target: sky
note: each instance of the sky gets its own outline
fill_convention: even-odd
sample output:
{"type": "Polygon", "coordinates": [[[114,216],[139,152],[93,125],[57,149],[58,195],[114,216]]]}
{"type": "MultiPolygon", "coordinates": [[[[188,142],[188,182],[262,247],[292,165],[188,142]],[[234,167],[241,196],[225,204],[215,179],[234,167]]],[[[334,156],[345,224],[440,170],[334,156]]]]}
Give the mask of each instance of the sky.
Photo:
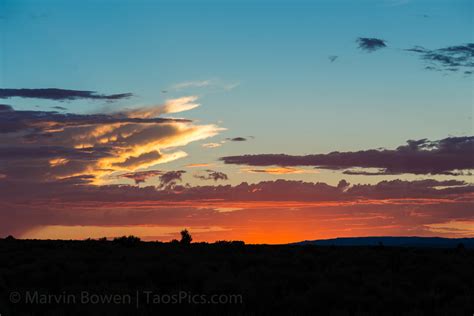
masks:
{"type": "Polygon", "coordinates": [[[196,241],[241,240],[251,243],[283,243],[332,237],[393,235],[414,236],[474,237],[473,178],[474,161],[473,110],[474,30],[472,1],[381,0],[377,1],[271,1],[267,0],[177,1],[50,1],[0,0],[0,234],[26,238],[84,239],[134,234],[146,240],[169,240],[178,236],[181,229],[188,228],[196,241]]]}

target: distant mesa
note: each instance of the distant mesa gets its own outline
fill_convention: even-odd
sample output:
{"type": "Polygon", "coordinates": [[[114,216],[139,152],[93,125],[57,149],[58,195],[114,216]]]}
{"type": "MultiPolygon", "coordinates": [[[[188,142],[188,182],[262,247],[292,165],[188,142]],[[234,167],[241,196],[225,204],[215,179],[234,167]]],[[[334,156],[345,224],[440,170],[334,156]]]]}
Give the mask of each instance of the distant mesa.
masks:
{"type": "Polygon", "coordinates": [[[329,239],[308,241],[304,241],[291,244],[294,245],[306,245],[329,246],[381,246],[379,245],[394,247],[414,247],[437,248],[456,248],[461,244],[466,248],[474,248],[474,238],[452,238],[430,237],[404,237],[383,236],[379,237],[353,237],[329,239]]]}

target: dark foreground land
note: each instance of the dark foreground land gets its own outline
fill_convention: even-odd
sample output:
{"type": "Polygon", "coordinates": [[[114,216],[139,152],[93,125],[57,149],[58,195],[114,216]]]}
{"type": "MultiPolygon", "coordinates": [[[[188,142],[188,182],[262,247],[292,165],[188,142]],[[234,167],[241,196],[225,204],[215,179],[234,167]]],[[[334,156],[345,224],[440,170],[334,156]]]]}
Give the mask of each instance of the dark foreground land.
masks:
{"type": "Polygon", "coordinates": [[[0,240],[0,312],[1,316],[16,315],[105,315],[234,314],[379,315],[474,315],[474,250],[459,248],[445,249],[375,247],[289,246],[244,245],[239,243],[197,244],[186,245],[166,243],[92,241],[38,241],[0,240]]]}

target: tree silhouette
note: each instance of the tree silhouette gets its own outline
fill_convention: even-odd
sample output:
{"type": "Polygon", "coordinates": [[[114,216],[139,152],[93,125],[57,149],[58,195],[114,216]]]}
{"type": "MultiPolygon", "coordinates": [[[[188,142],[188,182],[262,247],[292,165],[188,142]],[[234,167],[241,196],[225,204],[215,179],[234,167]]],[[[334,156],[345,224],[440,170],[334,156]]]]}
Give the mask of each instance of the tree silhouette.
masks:
{"type": "Polygon", "coordinates": [[[181,236],[181,238],[180,243],[183,244],[187,245],[191,243],[192,239],[192,237],[190,233],[189,233],[187,229],[185,229],[180,232],[181,236]]]}

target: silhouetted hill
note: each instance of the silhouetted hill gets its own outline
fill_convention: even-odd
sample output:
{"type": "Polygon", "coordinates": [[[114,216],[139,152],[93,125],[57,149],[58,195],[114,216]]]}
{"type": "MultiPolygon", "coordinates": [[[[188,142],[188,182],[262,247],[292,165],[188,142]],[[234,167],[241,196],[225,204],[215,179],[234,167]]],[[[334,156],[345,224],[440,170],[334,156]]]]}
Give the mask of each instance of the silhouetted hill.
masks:
{"type": "Polygon", "coordinates": [[[0,312],[2,316],[37,315],[258,315],[472,315],[474,308],[474,250],[461,247],[454,248],[372,247],[325,247],[310,245],[246,245],[241,242],[197,243],[186,244],[176,241],[171,243],[143,242],[132,236],[110,240],[67,241],[0,239],[0,312]]]}
{"type": "Polygon", "coordinates": [[[331,246],[380,246],[378,245],[397,247],[418,247],[441,248],[456,248],[461,244],[466,248],[474,248],[474,238],[457,238],[457,239],[433,237],[400,237],[383,236],[379,237],[353,237],[329,239],[297,242],[292,245],[308,245],[331,246]]]}

